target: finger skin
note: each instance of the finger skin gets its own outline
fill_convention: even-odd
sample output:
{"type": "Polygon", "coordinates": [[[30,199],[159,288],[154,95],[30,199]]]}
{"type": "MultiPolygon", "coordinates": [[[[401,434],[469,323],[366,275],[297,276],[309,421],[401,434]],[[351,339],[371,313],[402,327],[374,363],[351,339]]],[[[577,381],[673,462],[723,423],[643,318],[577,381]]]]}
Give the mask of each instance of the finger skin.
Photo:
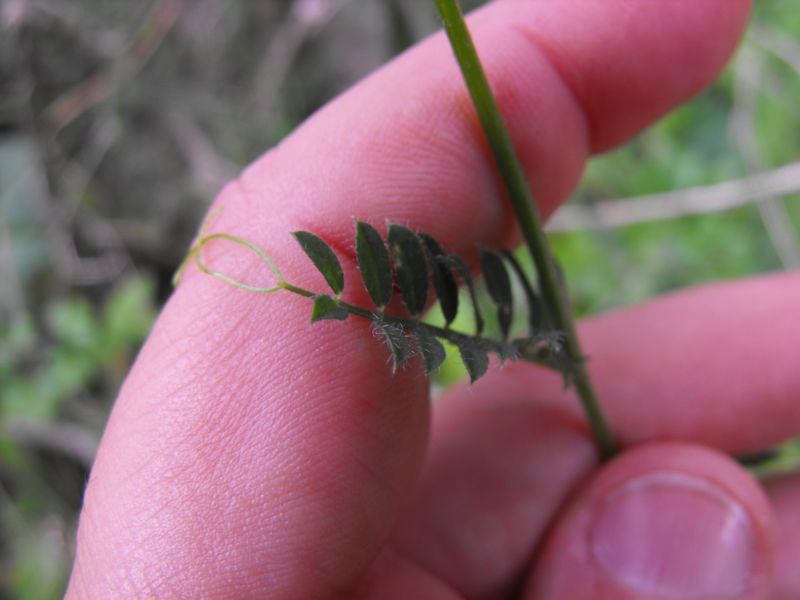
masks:
{"type": "MultiPolygon", "coordinates": [[[[746,589],[744,593],[724,598],[759,599],[767,598],[772,565],[773,549],[771,513],[767,498],[755,480],[728,457],[699,446],[677,443],[645,444],[625,453],[604,467],[580,490],[554,524],[541,552],[523,597],[538,600],[565,598],[577,600],[658,600],[664,598],[718,598],[722,596],[704,594],[699,590],[680,595],[655,591],[659,586],[651,581],[638,581],[639,590],[633,590],[629,581],[623,581],[603,563],[609,560],[598,545],[597,524],[613,497],[630,486],[660,478],[664,481],[679,480],[697,487],[697,498],[702,502],[717,495],[724,495],[725,502],[733,502],[740,511],[741,526],[747,529],[741,572],[725,574],[740,580],[732,588],[746,589]]],[[[667,541],[662,554],[662,569],[667,569],[677,553],[693,551],[686,544],[716,545],[718,540],[696,539],[682,536],[681,524],[675,523],[673,539],[667,541]]],[[[664,521],[670,522],[672,509],[668,503],[660,503],[664,521]]],[[[730,524],[723,524],[720,536],[733,535],[729,531],[730,524]]],[[[649,552],[646,540],[639,540],[641,553],[649,552]]],[[[705,573],[695,574],[700,586],[705,573]]],[[[640,516],[632,511],[628,518],[635,519],[640,516]]]]}
{"type": "Polygon", "coordinates": [[[796,435],[800,430],[800,407],[796,401],[800,392],[800,371],[797,367],[796,348],[800,333],[800,272],[789,272],[730,283],[701,287],[689,294],[676,294],[649,305],[646,309],[634,310],[627,318],[628,327],[621,331],[622,315],[587,323],[586,335],[594,341],[588,351],[595,357],[594,366],[601,378],[601,395],[614,399],[610,417],[622,431],[625,443],[657,439],[681,439],[694,440],[733,454],[745,454],[766,449],[796,435]],[[637,369],[623,378],[625,367],[636,357],[637,369]],[[647,311],[660,317],[648,319],[647,311]],[[616,343],[610,338],[619,335],[616,343]]]}
{"type": "Polygon", "coordinates": [[[768,600],[794,600],[800,597],[800,475],[795,473],[771,478],[763,483],[774,511],[776,556],[772,588],[768,600]]]}
{"type": "MultiPolygon", "coordinates": [[[[728,453],[745,454],[761,451],[796,435],[800,429],[800,410],[796,401],[800,390],[800,371],[797,367],[795,347],[800,336],[800,321],[796,307],[800,305],[800,273],[792,272],[732,282],[712,284],[664,296],[640,306],[587,319],[580,324],[580,333],[592,378],[607,415],[622,443],[628,446],[645,441],[680,439],[706,444],[728,453]]],[[[532,390],[546,403],[562,403],[559,378],[519,362],[509,365],[501,375],[487,377],[484,384],[493,395],[524,396],[532,390]]],[[[580,409],[571,394],[567,404],[576,411],[580,409]]]]}
{"type": "MultiPolygon", "coordinates": [[[[580,336],[591,357],[589,364],[600,399],[618,438],[630,445],[660,440],[694,440],[735,454],[764,449],[800,432],[800,377],[793,348],[800,337],[800,276],[791,274],[702,287],[661,298],[629,310],[594,317],[579,324],[580,336]]],[[[596,453],[576,399],[564,391],[560,378],[531,365],[511,364],[492,371],[471,388],[456,388],[435,402],[430,448],[419,483],[397,526],[392,546],[471,598],[496,598],[514,586],[533,556],[542,534],[569,494],[596,464],[596,453]]]]}
{"type": "MultiPolygon", "coordinates": [[[[105,433],[87,491],[69,597],[184,596],[238,597],[313,598],[341,592],[353,585],[376,556],[423,456],[428,422],[427,383],[417,364],[392,377],[364,323],[308,325],[308,306],[297,298],[257,296],[234,290],[191,269],[162,314],[122,390],[105,433]]],[[[386,219],[433,232],[451,251],[510,239],[510,221],[457,69],[441,34],[404,56],[329,106],[222,192],[216,204],[221,210],[210,230],[232,232],[269,249],[290,281],[318,290],[325,287],[287,235],[295,229],[312,229],[345,253],[352,252],[352,216],[382,225],[386,219]]],[[[622,1],[554,1],[491,5],[472,20],[479,47],[543,212],[550,212],[575,184],[589,149],[617,142],[709,82],[738,40],[749,5],[743,0],[700,0],[681,10],[674,3],[650,2],[648,11],[622,1]],[[596,26],[570,28],[585,10],[594,15],[596,26]],[[540,40],[552,48],[578,48],[574,55],[561,50],[555,66],[540,40]],[[674,54],[673,40],[692,55],[674,54]],[[587,94],[575,95],[576,81],[587,94]]],[[[234,252],[218,248],[209,253],[217,268],[254,275],[256,267],[234,252]]],[[[347,263],[349,298],[363,300],[351,261],[347,263]]]]}
{"type": "Polygon", "coordinates": [[[368,569],[366,573],[352,594],[348,595],[348,599],[355,600],[406,600],[413,599],[436,600],[458,600],[462,597],[440,579],[433,576],[417,565],[389,550],[384,550],[368,569]]]}
{"type": "Polygon", "coordinates": [[[391,544],[397,551],[447,582],[467,598],[507,598],[523,576],[542,536],[570,490],[574,489],[597,464],[595,447],[581,418],[563,407],[543,406],[530,397],[485,397],[462,392],[434,401],[434,424],[430,449],[420,480],[395,529],[391,544]]]}

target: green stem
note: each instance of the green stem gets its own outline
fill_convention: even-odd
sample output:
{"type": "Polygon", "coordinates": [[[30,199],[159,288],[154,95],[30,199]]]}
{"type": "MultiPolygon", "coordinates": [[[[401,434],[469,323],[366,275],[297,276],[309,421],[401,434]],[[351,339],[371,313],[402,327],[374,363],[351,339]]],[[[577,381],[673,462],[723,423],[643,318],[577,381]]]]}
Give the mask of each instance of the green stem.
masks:
{"type": "Polygon", "coordinates": [[[526,243],[538,271],[543,299],[549,308],[557,328],[564,332],[567,352],[575,364],[573,382],[602,456],[607,459],[616,453],[617,446],[600,406],[590,380],[568,305],[562,294],[559,278],[534,200],[501,114],[495,100],[466,25],[456,0],[435,0],[449,39],[473,102],[526,243]]]}

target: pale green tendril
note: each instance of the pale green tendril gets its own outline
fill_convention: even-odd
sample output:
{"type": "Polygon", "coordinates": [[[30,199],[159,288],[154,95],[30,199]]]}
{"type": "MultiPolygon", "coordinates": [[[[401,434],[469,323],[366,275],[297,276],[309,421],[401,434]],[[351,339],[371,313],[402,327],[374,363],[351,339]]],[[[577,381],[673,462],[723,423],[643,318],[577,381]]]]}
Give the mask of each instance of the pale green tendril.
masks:
{"type": "Polygon", "coordinates": [[[232,234],[224,233],[216,233],[200,237],[195,245],[189,252],[176,277],[178,277],[188,259],[193,258],[196,265],[203,272],[242,290],[257,293],[271,293],[286,289],[287,284],[281,272],[273,260],[260,246],[250,241],[232,234]],[[203,262],[202,251],[205,246],[215,240],[226,240],[250,249],[264,262],[277,279],[277,283],[270,287],[260,287],[244,283],[211,268],[203,262]]]}

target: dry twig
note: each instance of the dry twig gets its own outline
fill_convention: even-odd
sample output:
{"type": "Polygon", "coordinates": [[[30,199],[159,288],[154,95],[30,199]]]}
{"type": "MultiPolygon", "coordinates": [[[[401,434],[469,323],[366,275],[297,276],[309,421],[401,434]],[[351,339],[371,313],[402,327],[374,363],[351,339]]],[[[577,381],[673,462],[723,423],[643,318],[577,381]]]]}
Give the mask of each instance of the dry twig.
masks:
{"type": "Polygon", "coordinates": [[[550,231],[573,231],[583,229],[603,230],[652,221],[675,219],[686,216],[722,212],[772,197],[777,197],[800,192],[800,160],[778,168],[742,178],[714,184],[637,197],[612,200],[589,205],[564,205],[547,224],[550,231]]]}

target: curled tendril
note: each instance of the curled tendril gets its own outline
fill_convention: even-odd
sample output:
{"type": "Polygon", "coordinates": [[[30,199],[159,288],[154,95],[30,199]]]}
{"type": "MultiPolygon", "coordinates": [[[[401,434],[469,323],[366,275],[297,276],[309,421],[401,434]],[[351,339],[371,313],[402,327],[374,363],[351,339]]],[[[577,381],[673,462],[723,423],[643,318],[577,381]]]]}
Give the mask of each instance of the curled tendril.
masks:
{"type": "Polygon", "coordinates": [[[271,293],[285,289],[287,284],[282,274],[274,261],[260,246],[246,239],[227,233],[216,233],[208,235],[201,235],[189,252],[177,271],[173,281],[177,286],[188,262],[193,260],[199,269],[204,273],[245,291],[257,293],[271,293]],[[203,261],[202,254],[203,247],[216,240],[225,240],[247,248],[256,254],[267,266],[276,278],[278,283],[270,287],[264,287],[254,286],[244,283],[211,268],[203,261]]]}
{"type": "Polygon", "coordinates": [[[188,252],[179,265],[172,279],[172,283],[173,287],[177,287],[181,280],[186,267],[193,258],[200,245],[200,240],[203,238],[213,222],[217,219],[222,212],[223,206],[219,205],[214,207],[208,212],[203,220],[188,252]]]}
{"type": "Polygon", "coordinates": [[[187,265],[193,258],[196,250],[196,246],[192,246],[189,250],[186,255],[181,262],[178,267],[172,278],[172,284],[175,288],[179,285],[182,278],[187,265]]]}

